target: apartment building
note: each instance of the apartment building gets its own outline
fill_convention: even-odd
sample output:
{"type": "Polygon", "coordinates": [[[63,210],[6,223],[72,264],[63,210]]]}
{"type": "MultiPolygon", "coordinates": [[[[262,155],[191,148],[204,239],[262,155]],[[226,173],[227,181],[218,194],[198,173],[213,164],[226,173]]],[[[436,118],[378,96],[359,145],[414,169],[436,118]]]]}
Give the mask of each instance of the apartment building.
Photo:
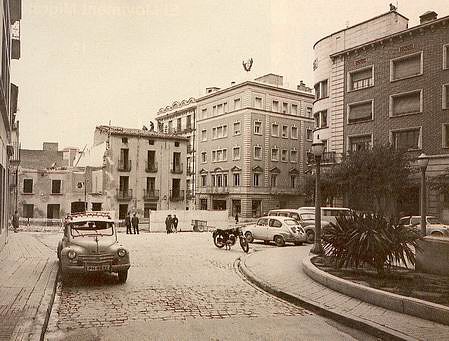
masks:
{"type": "MultiPolygon", "coordinates": [[[[367,40],[359,45],[336,52],[330,56],[332,63],[342,65],[343,106],[344,110],[343,118],[344,136],[343,142],[344,150],[356,150],[368,148],[375,144],[390,144],[398,149],[406,150],[413,159],[422,153],[429,155],[430,160],[426,174],[430,177],[440,174],[449,168],[449,15],[439,19],[435,12],[429,11],[420,16],[420,25],[374,39],[367,40]]],[[[449,198],[441,193],[429,190],[428,205],[428,214],[439,215],[448,221],[449,215],[449,198]]],[[[419,182],[417,178],[416,185],[410,189],[409,201],[400,207],[400,211],[419,214],[419,182]]]]}
{"type": "Polygon", "coordinates": [[[182,210],[186,209],[185,193],[186,189],[186,171],[185,164],[188,139],[181,136],[162,133],[146,130],[107,126],[97,126],[94,135],[94,146],[105,145],[103,171],[103,193],[106,210],[113,210],[118,213],[117,217],[123,220],[128,211],[136,212],[142,217],[148,218],[151,210],[182,210]]]}
{"type": "Polygon", "coordinates": [[[20,32],[21,4],[21,0],[1,0],[0,13],[2,20],[2,24],[0,29],[2,42],[0,60],[1,65],[0,100],[0,110],[2,118],[0,121],[0,222],[0,250],[2,249],[7,240],[8,230],[8,222],[10,213],[15,200],[11,201],[11,193],[15,190],[9,186],[16,186],[14,174],[17,174],[18,150],[18,123],[16,119],[18,88],[11,83],[11,77],[10,72],[12,59],[20,59],[20,32]]]}
{"type": "Polygon", "coordinates": [[[195,209],[195,149],[194,149],[196,134],[195,136],[196,110],[197,106],[195,98],[189,98],[179,102],[177,101],[163,108],[160,108],[156,115],[158,131],[170,134],[174,134],[182,136],[188,139],[186,159],[185,158],[186,170],[186,206],[190,209],[195,209]]]}
{"type": "Polygon", "coordinates": [[[310,149],[313,132],[312,102],[313,96],[310,89],[301,83],[296,90],[283,88],[283,76],[268,74],[255,80],[232,85],[226,89],[208,88],[205,95],[197,99],[196,148],[196,202],[199,209],[227,209],[232,216],[238,214],[243,218],[256,217],[273,208],[298,207],[304,203],[303,192],[306,150],[310,149]]]}

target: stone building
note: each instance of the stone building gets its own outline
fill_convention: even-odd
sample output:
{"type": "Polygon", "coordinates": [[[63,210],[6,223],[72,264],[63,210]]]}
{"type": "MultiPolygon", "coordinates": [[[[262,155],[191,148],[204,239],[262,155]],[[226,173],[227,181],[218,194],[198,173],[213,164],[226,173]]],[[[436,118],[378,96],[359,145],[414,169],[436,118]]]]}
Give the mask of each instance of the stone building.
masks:
{"type": "Polygon", "coordinates": [[[102,191],[104,198],[105,210],[116,210],[118,219],[123,219],[128,211],[136,212],[142,217],[148,217],[151,210],[186,210],[186,168],[185,164],[188,139],[185,137],[146,130],[107,126],[97,126],[94,135],[94,146],[104,145],[104,161],[101,177],[94,182],[102,183],[102,191]]]}
{"type": "Polygon", "coordinates": [[[197,99],[197,113],[195,149],[196,153],[196,195],[197,209],[227,209],[232,216],[236,214],[244,218],[259,216],[273,208],[298,207],[304,204],[303,190],[306,152],[311,146],[313,125],[312,112],[313,94],[302,82],[295,91],[283,87],[283,76],[268,74],[255,80],[232,85],[226,89],[209,88],[204,96],[197,99]]]}
{"type": "Polygon", "coordinates": [[[18,140],[18,123],[16,119],[18,92],[18,87],[11,83],[11,76],[10,72],[12,60],[20,58],[20,36],[21,0],[1,0],[0,15],[2,19],[2,23],[0,31],[2,41],[0,59],[1,63],[0,102],[0,110],[2,119],[0,121],[0,250],[2,249],[7,240],[8,230],[8,223],[11,211],[13,209],[15,200],[11,200],[11,193],[15,193],[16,177],[17,171],[19,143],[18,140]]]}
{"type": "Polygon", "coordinates": [[[188,100],[176,101],[173,104],[160,109],[159,110],[156,115],[156,119],[159,131],[164,133],[180,135],[188,139],[186,159],[185,158],[186,170],[186,206],[190,209],[195,209],[195,149],[194,149],[196,134],[195,124],[196,122],[196,108],[197,106],[195,98],[189,98],[188,100]]]}

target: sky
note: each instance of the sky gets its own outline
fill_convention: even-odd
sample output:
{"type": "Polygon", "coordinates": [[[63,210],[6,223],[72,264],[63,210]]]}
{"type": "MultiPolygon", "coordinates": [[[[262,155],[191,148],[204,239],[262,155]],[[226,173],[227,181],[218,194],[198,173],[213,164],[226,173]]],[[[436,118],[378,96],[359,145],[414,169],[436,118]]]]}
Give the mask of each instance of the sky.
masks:
{"type": "MultiPolygon", "coordinates": [[[[172,0],[22,0],[22,19],[20,24],[21,58],[11,64],[12,81],[19,86],[18,116],[22,149],[42,149],[42,142],[58,142],[60,147],[77,147],[81,149],[92,144],[95,126],[103,124],[140,128],[154,119],[159,108],[170,105],[175,101],[203,95],[206,87],[217,86],[222,88],[230,85],[232,81],[238,82],[270,73],[284,75],[284,86],[294,89],[301,80],[312,88],[313,44],[322,37],[388,11],[390,1],[376,0],[295,0],[172,0]],[[243,70],[242,61],[251,57],[255,61],[249,75],[243,70]]],[[[448,0],[402,0],[393,4],[398,5],[398,12],[409,18],[409,27],[419,24],[419,16],[428,10],[435,10],[440,17],[449,15],[448,0]]]]}

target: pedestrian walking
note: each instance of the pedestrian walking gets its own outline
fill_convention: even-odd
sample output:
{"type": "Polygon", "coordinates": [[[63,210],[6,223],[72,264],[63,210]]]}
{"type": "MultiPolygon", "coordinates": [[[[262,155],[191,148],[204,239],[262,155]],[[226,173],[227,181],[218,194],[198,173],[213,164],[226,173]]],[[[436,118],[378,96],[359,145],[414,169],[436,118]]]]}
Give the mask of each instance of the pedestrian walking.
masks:
{"type": "Polygon", "coordinates": [[[14,232],[16,233],[18,232],[19,224],[19,218],[18,211],[16,210],[13,215],[12,220],[12,224],[14,232]]]}
{"type": "Polygon", "coordinates": [[[125,218],[126,234],[132,234],[131,225],[131,221],[130,212],[127,212],[127,214],[125,218]]]}
{"type": "Polygon", "coordinates": [[[137,230],[137,234],[139,234],[139,220],[136,214],[137,213],[134,213],[132,218],[131,221],[131,222],[134,232],[135,235],[137,230]]]}
{"type": "Polygon", "coordinates": [[[166,218],[165,222],[166,228],[166,230],[167,234],[171,233],[171,231],[172,219],[170,213],[166,218]]]}
{"type": "Polygon", "coordinates": [[[177,231],[178,223],[178,219],[174,213],[174,215],[172,221],[173,228],[173,232],[175,233],[179,232],[177,231]]]}
{"type": "Polygon", "coordinates": [[[235,224],[238,224],[239,220],[238,213],[238,211],[235,216],[235,224]]]}

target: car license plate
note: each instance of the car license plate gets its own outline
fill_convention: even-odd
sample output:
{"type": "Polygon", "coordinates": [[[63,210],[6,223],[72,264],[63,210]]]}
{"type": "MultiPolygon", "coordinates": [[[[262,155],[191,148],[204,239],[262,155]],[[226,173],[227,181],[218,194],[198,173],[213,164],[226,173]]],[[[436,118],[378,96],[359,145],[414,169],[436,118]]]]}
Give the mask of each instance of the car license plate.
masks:
{"type": "Polygon", "coordinates": [[[85,269],[86,267],[86,271],[90,272],[105,271],[110,271],[111,267],[110,264],[104,264],[98,265],[86,264],[85,269]]]}

